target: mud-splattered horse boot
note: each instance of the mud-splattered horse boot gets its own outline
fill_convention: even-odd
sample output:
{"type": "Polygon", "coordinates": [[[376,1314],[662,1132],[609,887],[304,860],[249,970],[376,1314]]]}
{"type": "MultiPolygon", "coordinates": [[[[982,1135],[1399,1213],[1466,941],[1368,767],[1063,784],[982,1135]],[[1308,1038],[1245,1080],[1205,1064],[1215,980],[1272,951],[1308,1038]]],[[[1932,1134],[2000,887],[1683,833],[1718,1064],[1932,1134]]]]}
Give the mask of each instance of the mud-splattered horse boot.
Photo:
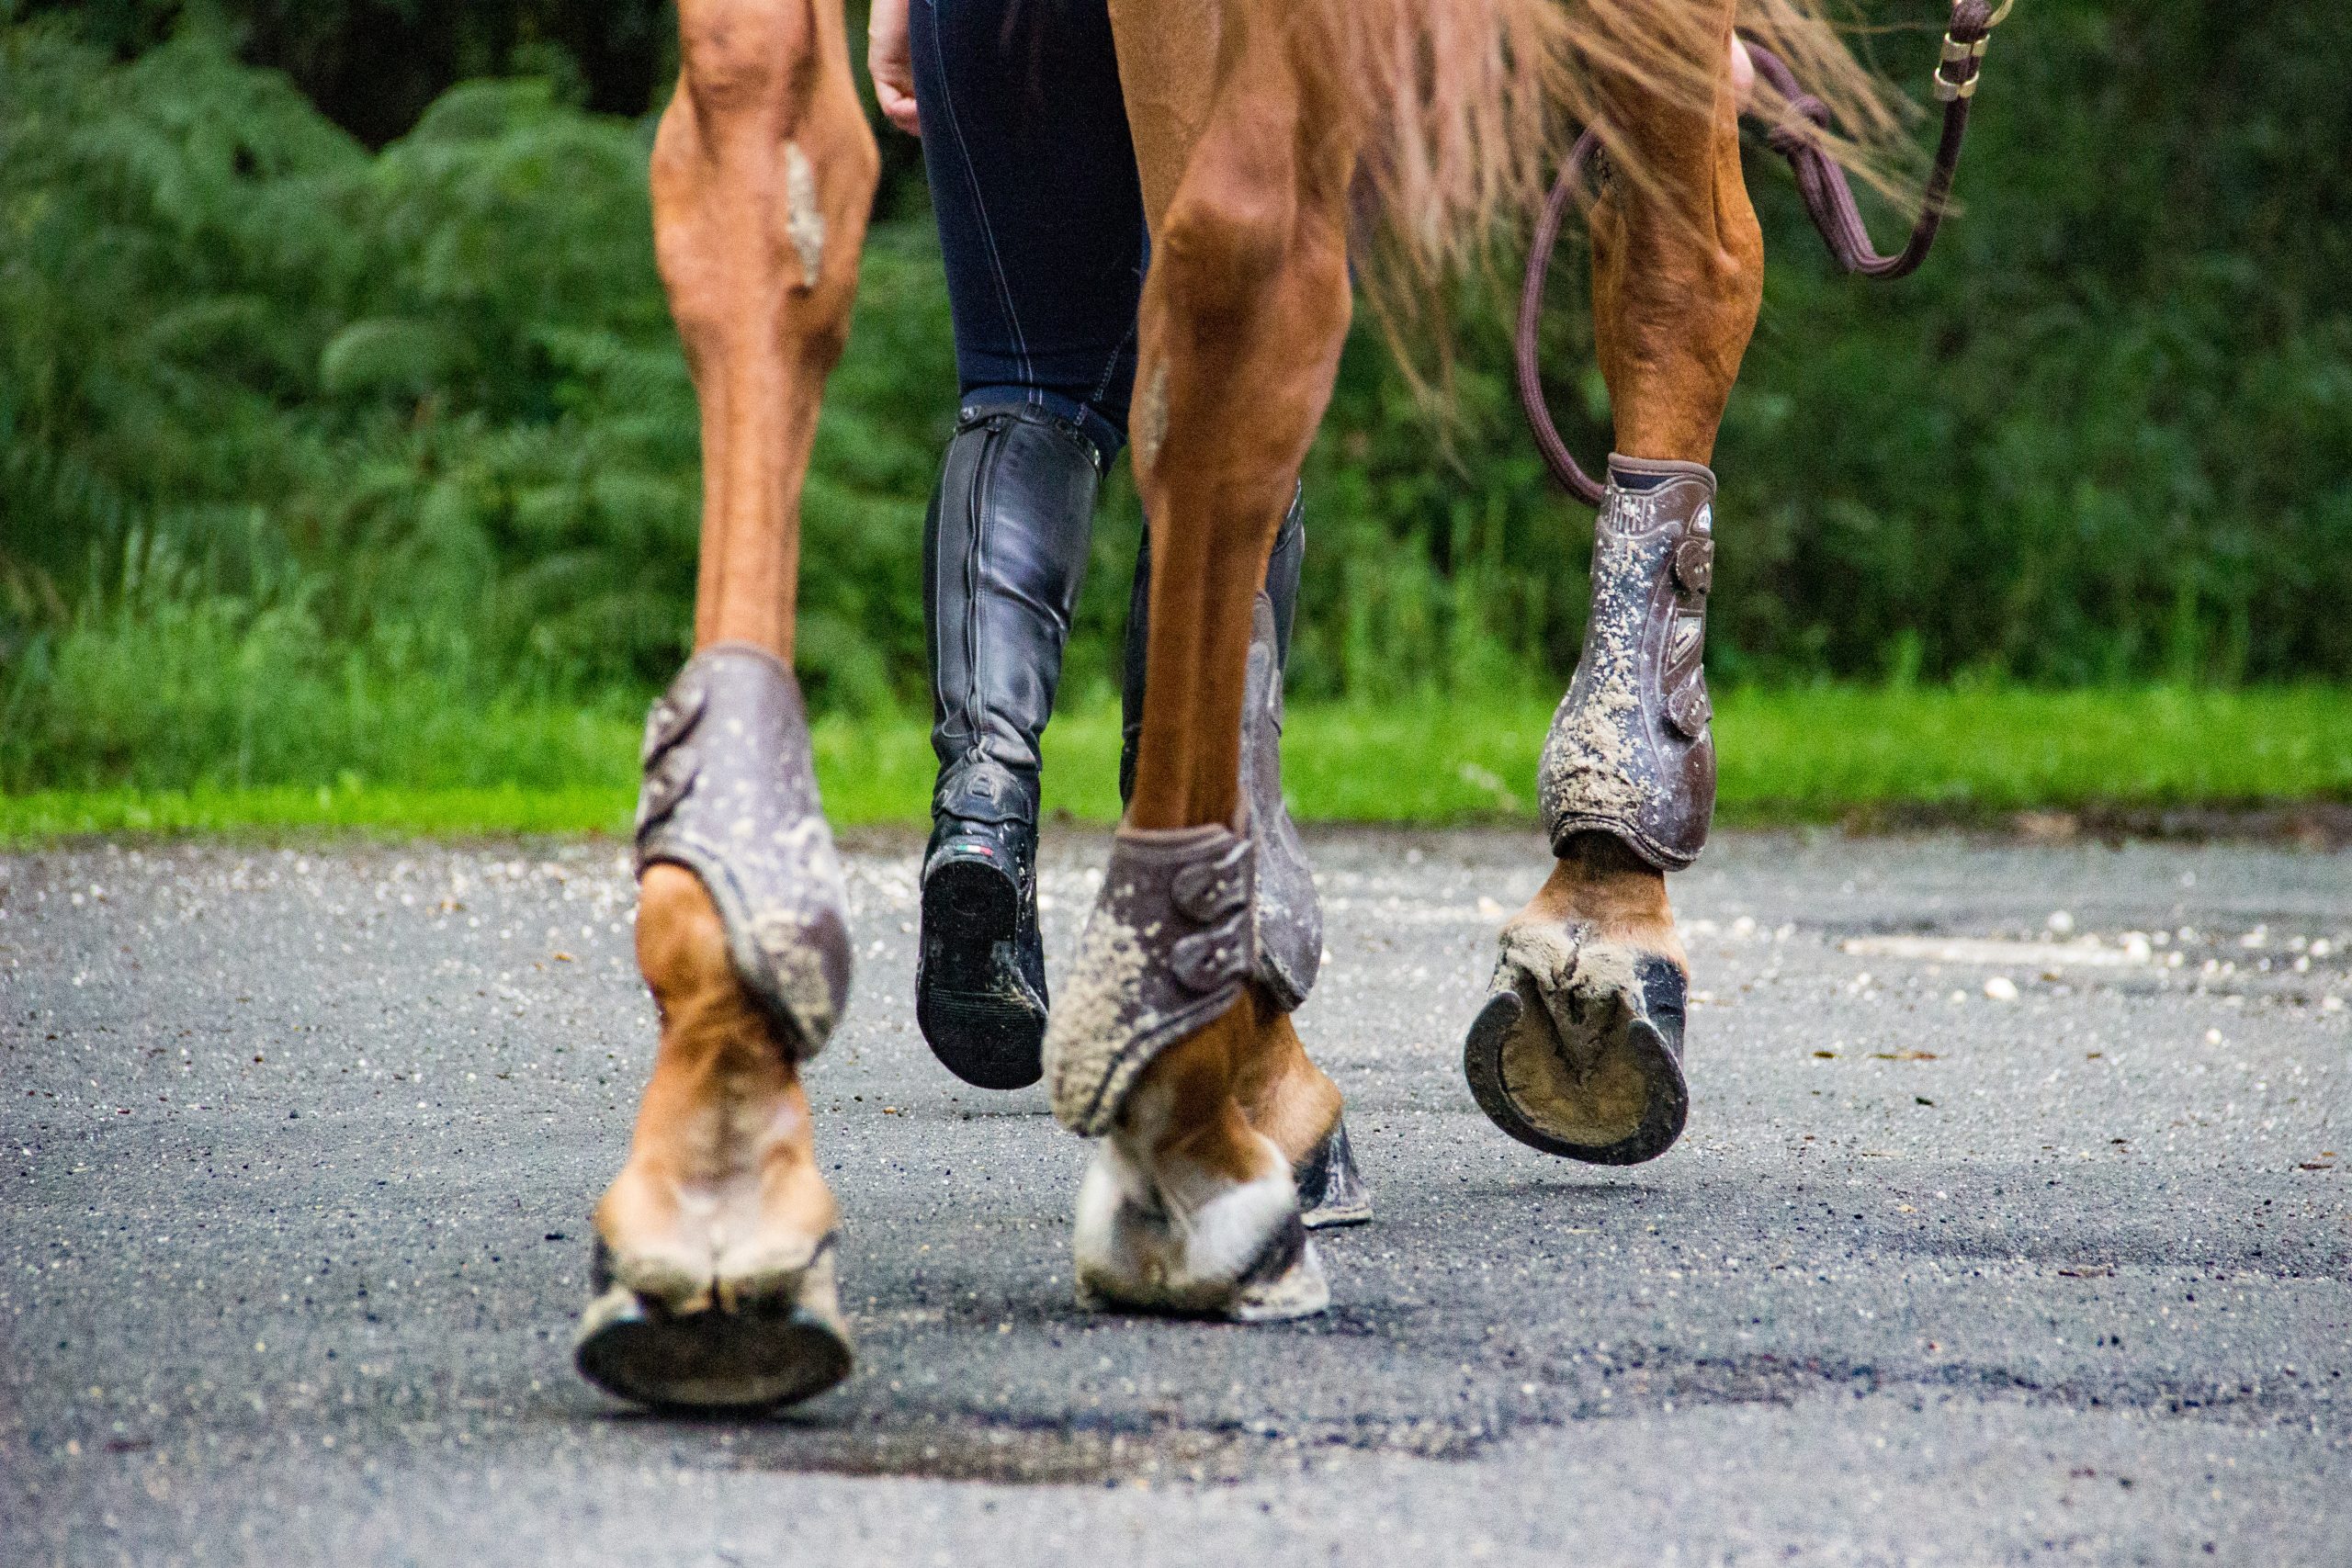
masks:
{"type": "MultiPolygon", "coordinates": [[[[1295,1011],[1317,978],[1323,944],[1321,911],[1308,861],[1283,793],[1281,767],[1285,673],[1303,571],[1306,538],[1303,491],[1296,491],[1272,548],[1265,585],[1254,603],[1241,751],[1242,790],[1250,804],[1250,830],[1257,856],[1257,905],[1253,914],[1265,995],[1280,1011],[1295,1011]]],[[[1305,1225],[1308,1230],[1367,1223],[1373,1215],[1370,1192],[1358,1171],[1343,1119],[1293,1167],[1305,1225]]],[[[1131,797],[1141,728],[1151,570],[1148,533],[1141,545],[1133,585],[1125,652],[1120,785],[1123,805],[1131,797]]]]}
{"type": "MultiPolygon", "coordinates": [[[[638,873],[667,863],[695,874],[724,926],[729,967],[796,1067],[820,1053],[845,1005],[852,964],[842,873],[818,795],[803,701],[790,670],[766,649],[723,642],[696,653],[650,712],[643,748],[644,778],[635,828],[638,873]]],[[[575,1361],[584,1377],[621,1397],[659,1408],[762,1408],[792,1403],[840,1382],[853,1358],[836,1292],[833,1235],[791,1240],[773,1254],[754,1238],[729,1237],[717,1249],[722,1266],[709,1277],[662,1256],[621,1254],[599,1238],[593,1262],[593,1296],[575,1339],[575,1361]]]]}
{"type": "MultiPolygon", "coordinates": [[[[1590,620],[1577,671],[1554,719],[1542,757],[1538,795],[1555,854],[1600,878],[1688,868],[1705,844],[1715,796],[1715,759],[1702,667],[1705,609],[1712,579],[1713,474],[1697,463],[1612,457],[1592,557],[1590,620]]],[[[1660,894],[1654,920],[1605,928],[1591,917],[1521,918],[1505,930],[1490,991],[1465,1043],[1465,1073],[1480,1108],[1513,1138],[1552,1154],[1600,1164],[1632,1164],[1659,1156],[1681,1134],[1689,1107],[1681,1062],[1688,975],[1660,894]]],[[[1646,874],[1628,880],[1656,888],[1646,874]]]]}

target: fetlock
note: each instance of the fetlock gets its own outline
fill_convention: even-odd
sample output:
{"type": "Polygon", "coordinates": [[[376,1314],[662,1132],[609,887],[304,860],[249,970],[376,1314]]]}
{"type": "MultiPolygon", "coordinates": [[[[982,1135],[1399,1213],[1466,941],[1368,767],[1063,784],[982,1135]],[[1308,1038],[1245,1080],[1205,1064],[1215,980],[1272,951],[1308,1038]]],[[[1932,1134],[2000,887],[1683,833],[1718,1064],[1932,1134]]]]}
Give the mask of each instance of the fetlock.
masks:
{"type": "Polygon", "coordinates": [[[1364,1223],[1372,1218],[1371,1194],[1358,1169],[1343,1116],[1343,1098],[1338,1086],[1307,1055],[1287,1014],[1260,1007],[1250,1046],[1239,1054],[1234,1075],[1234,1094],[1250,1125],[1272,1140],[1290,1162],[1305,1226],[1310,1230],[1364,1223]]]}
{"type": "Polygon", "coordinates": [[[1254,1128],[1272,1138],[1294,1165],[1309,1157],[1340,1122],[1342,1096],[1334,1081],[1308,1056],[1287,1015],[1260,1007],[1258,1024],[1249,1047],[1236,1063],[1234,1094],[1254,1128]]]}

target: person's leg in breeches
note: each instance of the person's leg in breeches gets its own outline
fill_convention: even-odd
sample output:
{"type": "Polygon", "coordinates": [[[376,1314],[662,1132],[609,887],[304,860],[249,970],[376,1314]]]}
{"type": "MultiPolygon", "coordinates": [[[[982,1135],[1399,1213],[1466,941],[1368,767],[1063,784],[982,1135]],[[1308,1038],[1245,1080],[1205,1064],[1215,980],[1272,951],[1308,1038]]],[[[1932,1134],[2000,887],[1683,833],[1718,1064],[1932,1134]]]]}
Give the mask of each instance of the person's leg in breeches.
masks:
{"type": "MultiPolygon", "coordinates": [[[[1098,479],[1124,446],[1135,367],[1136,310],[1148,248],[1145,204],[1104,0],[1042,6],[1002,0],[912,0],[909,22],[914,80],[956,335],[962,406],[926,529],[926,603],[940,775],[923,880],[917,1018],[934,1053],[963,1078],[984,1087],[1018,1088],[1038,1079],[1047,998],[1034,882],[1039,754],[1086,558],[1098,479]]],[[[1286,1014],[1312,983],[1320,924],[1298,922],[1245,1108],[1295,1156],[1313,1224],[1353,1223],[1370,1213],[1339,1121],[1339,1092],[1300,1050],[1286,1014]]],[[[1305,533],[1295,503],[1268,570],[1268,689],[1252,707],[1251,750],[1264,833],[1281,837],[1270,862],[1302,910],[1314,900],[1279,792],[1280,682],[1297,594],[1305,533]]],[[[1137,712],[1149,574],[1148,543],[1137,560],[1125,707],[1137,712]]],[[[1122,761],[1123,799],[1132,773],[1132,742],[1122,761]]]]}
{"type": "Polygon", "coordinates": [[[1036,1081],[1047,998],[1034,881],[1040,738],[1050,715],[1090,543],[1097,485],[1122,445],[1133,373],[1135,314],[1147,253],[1143,211],[1107,19],[1101,5],[1025,6],[1008,0],[912,0],[910,32],[925,154],[949,288],[961,381],[959,415],[927,522],[925,596],[939,774],[924,872],[916,1011],[933,1053],[964,1079],[1005,1089],[1036,1081]]]}

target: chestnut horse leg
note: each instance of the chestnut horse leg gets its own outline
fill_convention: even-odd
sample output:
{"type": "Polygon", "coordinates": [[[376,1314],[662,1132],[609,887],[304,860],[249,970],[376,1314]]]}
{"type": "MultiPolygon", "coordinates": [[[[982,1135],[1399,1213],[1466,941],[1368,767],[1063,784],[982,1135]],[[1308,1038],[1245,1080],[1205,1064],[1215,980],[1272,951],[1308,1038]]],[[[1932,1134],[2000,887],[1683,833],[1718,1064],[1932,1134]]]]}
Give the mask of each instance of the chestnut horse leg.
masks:
{"type": "MultiPolygon", "coordinates": [[[[1351,309],[1345,245],[1345,201],[1354,152],[1321,132],[1333,120],[1306,101],[1280,26],[1250,24],[1250,6],[1132,3],[1113,7],[1154,233],[1154,256],[1141,302],[1138,390],[1132,423],[1135,469],[1153,536],[1145,706],[1134,795],[1123,831],[1233,825],[1240,807],[1240,739],[1253,607],[1296,475],[1329,399],[1351,309]],[[1208,101],[1170,102],[1170,59],[1192,52],[1208,101]],[[1136,92],[1137,62],[1147,60],[1156,93],[1136,92]]],[[[1339,1095],[1254,982],[1245,981],[1234,1004],[1193,1033],[1163,1047],[1126,1091],[1081,1190],[1075,1244],[1080,1295],[1095,1303],[1267,1319],[1321,1310],[1329,1292],[1302,1226],[1291,1167],[1339,1122],[1339,1095]]]]}
{"type": "MultiPolygon", "coordinates": [[[[1687,1104],[1679,1071],[1681,1016],[1689,970],[1656,856],[1607,831],[1575,831],[1555,843],[1556,860],[1544,886],[1505,927],[1496,990],[1472,1032],[1466,1063],[1481,1104],[1508,1132],[1550,1152],[1609,1164],[1655,1156],[1679,1135],[1687,1104]]],[[[1614,182],[1593,213],[1595,339],[1613,412],[1616,446],[1624,474],[1690,485],[1707,461],[1760,304],[1763,243],[1740,174],[1736,75],[1746,62],[1731,44],[1733,0],[1715,0],[1724,48],[1712,115],[1700,115],[1622,83],[1608,93],[1613,121],[1635,145],[1653,180],[1614,182]]],[[[1705,801],[1690,811],[1702,840],[1713,786],[1709,750],[1705,801]]],[[[1661,591],[1689,611],[1694,586],[1668,582],[1661,591]]],[[[1695,602],[1702,607],[1706,578],[1696,573],[1695,602]]]]}
{"type": "MultiPolygon", "coordinates": [[[[1217,63],[1222,26],[1222,0],[1109,0],[1118,41],[1121,73],[1149,225],[1155,235],[1163,231],[1172,200],[1207,122],[1219,80],[1217,63]]],[[[1287,1012],[1260,1005],[1234,1058],[1234,1092],[1250,1126],[1272,1140],[1295,1168],[1326,1150],[1341,1120],[1342,1098],[1337,1085],[1309,1058],[1287,1012]]],[[[1336,1192],[1325,1213],[1360,1219],[1370,1213],[1359,1189],[1352,1201],[1336,1192]]]]}
{"type": "MultiPolygon", "coordinates": [[[[658,261],[701,404],[704,488],[695,645],[743,644],[790,663],[798,549],[798,505],[824,380],[843,345],[878,158],[853,86],[839,0],[681,0],[682,81],[658,128],[651,172],[658,261]]],[[[712,1406],[775,1404],[818,1392],[849,1368],[831,1279],[834,1200],[819,1172],[796,1055],[738,977],[718,908],[695,873],[664,861],[643,868],[637,933],[639,960],[661,1015],[661,1042],[626,1165],[595,1210],[603,1296],[583,1329],[582,1368],[610,1389],[650,1404],[712,1406]],[[734,1328],[665,1341],[662,1329],[703,1314],[702,1328],[741,1314],[734,1328]]]]}

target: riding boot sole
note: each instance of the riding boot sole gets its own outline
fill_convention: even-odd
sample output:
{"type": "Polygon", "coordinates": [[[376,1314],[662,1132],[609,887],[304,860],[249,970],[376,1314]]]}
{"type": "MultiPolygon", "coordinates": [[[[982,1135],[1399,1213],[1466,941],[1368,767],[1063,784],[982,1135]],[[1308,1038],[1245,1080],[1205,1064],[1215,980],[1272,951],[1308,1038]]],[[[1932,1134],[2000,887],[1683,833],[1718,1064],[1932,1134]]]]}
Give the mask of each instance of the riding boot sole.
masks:
{"type": "Polygon", "coordinates": [[[1047,1010],[1015,966],[1014,954],[1021,899],[1015,882],[997,867],[975,861],[951,861],[934,869],[923,884],[917,1001],[918,1026],[935,1056],[963,1081],[999,1091],[1025,1088],[1042,1077],[1042,1046],[1047,1010]]]}
{"type": "Polygon", "coordinates": [[[854,1356],[834,1304],[830,1247],[805,1272],[783,1280],[764,1294],[677,1313],[616,1281],[605,1287],[583,1313],[574,1348],[575,1366],[584,1378],[616,1397],[662,1412],[752,1413],[798,1404],[840,1383],[852,1370],[854,1356]]]}
{"type": "Polygon", "coordinates": [[[1618,979],[1555,982],[1551,1001],[1532,973],[1506,953],[1492,992],[1468,1032],[1463,1065],[1479,1109],[1510,1136],[1548,1154],[1592,1164],[1621,1166],[1654,1159],[1677,1142],[1688,1120],[1689,1094],[1680,1062],[1684,981],[1679,967],[1661,957],[1586,946],[1584,968],[1618,979]]]}

